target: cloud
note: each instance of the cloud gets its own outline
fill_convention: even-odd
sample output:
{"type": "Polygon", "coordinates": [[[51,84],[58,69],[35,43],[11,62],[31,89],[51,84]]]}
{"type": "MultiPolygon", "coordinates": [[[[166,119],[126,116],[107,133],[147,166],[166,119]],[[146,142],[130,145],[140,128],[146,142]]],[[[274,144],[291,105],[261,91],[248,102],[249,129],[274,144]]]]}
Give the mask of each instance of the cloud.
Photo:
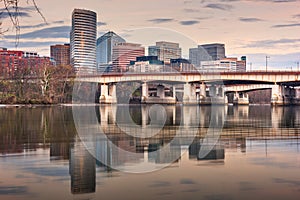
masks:
{"type": "Polygon", "coordinates": [[[276,45],[289,44],[294,44],[300,42],[300,39],[292,39],[282,38],[284,39],[274,40],[267,40],[253,41],[248,44],[244,46],[244,48],[248,48],[263,47],[272,47],[276,45]]]}
{"type": "Polygon", "coordinates": [[[187,185],[197,184],[191,179],[181,179],[180,182],[180,184],[187,185]]]}
{"type": "Polygon", "coordinates": [[[222,2],[232,2],[245,1],[249,1],[256,2],[263,1],[273,3],[287,3],[296,2],[300,0],[219,0],[222,2]]]}
{"type": "Polygon", "coordinates": [[[200,9],[188,8],[183,9],[184,12],[191,13],[195,13],[196,11],[196,13],[200,12],[200,9]]]}
{"type": "Polygon", "coordinates": [[[300,25],[300,23],[293,23],[291,24],[281,24],[272,26],[272,28],[280,28],[295,27],[299,27],[300,25]]]}
{"type": "Polygon", "coordinates": [[[149,187],[156,188],[167,187],[171,185],[170,182],[162,181],[157,181],[153,182],[150,186],[149,184],[149,187]]]}
{"type": "Polygon", "coordinates": [[[104,26],[108,24],[104,22],[97,22],[97,26],[104,26]]]}
{"type": "Polygon", "coordinates": [[[30,12],[35,10],[35,7],[31,6],[27,6],[29,7],[18,7],[18,12],[14,9],[9,9],[9,13],[5,8],[1,8],[0,11],[0,19],[3,19],[10,18],[10,14],[13,17],[17,16],[20,17],[31,17],[29,13],[30,13],[30,12]]]}
{"type": "MultiPolygon", "coordinates": [[[[46,47],[44,46],[50,47],[50,45],[59,44],[63,43],[60,41],[52,41],[44,42],[28,41],[19,41],[18,46],[20,48],[37,47],[46,47]]],[[[6,47],[9,48],[15,48],[16,43],[14,42],[0,41],[0,46],[6,47]]]]}
{"type": "MultiPolygon", "coordinates": [[[[54,27],[46,28],[30,32],[18,35],[22,39],[26,39],[45,38],[69,38],[69,35],[71,28],[70,26],[56,26],[58,27],[54,27]]],[[[11,39],[15,38],[15,35],[8,35],[4,37],[7,39],[11,39]]]]}
{"type": "MultiPolygon", "coordinates": [[[[18,7],[18,10],[21,11],[30,11],[28,12],[33,11],[34,11],[37,9],[33,6],[29,6],[25,7],[18,7]]],[[[8,11],[4,8],[0,8],[0,13],[5,12],[6,12],[8,11]]],[[[12,9],[8,9],[13,12],[16,10],[12,9]]]]}
{"type": "Polygon", "coordinates": [[[179,22],[181,25],[188,26],[192,25],[197,24],[200,22],[196,20],[188,20],[186,21],[181,21],[179,22]]]}
{"type": "Polygon", "coordinates": [[[63,21],[55,21],[51,23],[43,23],[32,25],[30,25],[20,26],[21,29],[27,29],[36,28],[40,28],[51,25],[58,24],[62,24],[65,22],[63,21]]]}
{"type": "Polygon", "coordinates": [[[208,4],[204,7],[208,8],[221,10],[228,11],[232,9],[233,7],[233,6],[225,4],[213,3],[209,4],[208,4]]]}
{"type": "Polygon", "coordinates": [[[255,22],[264,21],[262,19],[256,18],[248,18],[240,17],[239,20],[243,22],[255,22]]]}
{"type": "Polygon", "coordinates": [[[151,19],[147,21],[158,24],[161,23],[165,23],[174,21],[174,19],[172,18],[153,18],[155,19],[151,19]]]}
{"type": "Polygon", "coordinates": [[[293,18],[300,18],[300,14],[295,14],[297,15],[293,15],[293,18]]]}
{"type": "Polygon", "coordinates": [[[22,17],[32,17],[26,12],[10,12],[10,14],[7,12],[2,12],[4,13],[0,13],[0,18],[3,19],[10,18],[10,16],[15,17],[15,16],[22,17]]]}
{"type": "Polygon", "coordinates": [[[23,195],[28,193],[28,188],[25,186],[11,186],[5,187],[1,186],[0,189],[0,195],[23,195]]]}
{"type": "Polygon", "coordinates": [[[300,187],[300,181],[294,180],[285,179],[279,178],[273,178],[273,182],[275,183],[284,184],[288,184],[293,186],[300,187]]]}

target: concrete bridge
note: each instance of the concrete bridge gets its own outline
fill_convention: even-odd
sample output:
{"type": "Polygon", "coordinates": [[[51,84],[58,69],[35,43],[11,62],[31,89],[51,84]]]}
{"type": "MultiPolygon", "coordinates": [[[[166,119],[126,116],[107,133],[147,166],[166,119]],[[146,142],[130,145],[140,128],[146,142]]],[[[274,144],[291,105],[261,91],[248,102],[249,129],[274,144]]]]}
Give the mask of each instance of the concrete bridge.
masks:
{"type": "Polygon", "coordinates": [[[192,73],[175,72],[161,73],[106,73],[99,75],[80,75],[76,77],[76,81],[83,82],[95,82],[101,84],[101,90],[100,103],[117,103],[116,84],[127,82],[137,82],[141,84],[142,88],[141,103],[157,103],[176,104],[176,88],[181,86],[183,94],[182,103],[185,104],[226,104],[228,101],[225,92],[235,92],[235,102],[238,104],[249,104],[248,96],[244,93],[251,90],[268,89],[272,88],[272,97],[271,101],[273,105],[296,104],[300,104],[300,90],[294,87],[300,86],[300,71],[273,71],[269,72],[258,71],[254,72],[231,72],[209,73],[194,72],[192,73]],[[156,96],[154,97],[149,94],[149,84],[154,84],[154,83],[158,84],[157,89],[156,96]],[[166,86],[161,84],[167,84],[172,94],[171,96],[166,96],[165,93],[166,86]]]}

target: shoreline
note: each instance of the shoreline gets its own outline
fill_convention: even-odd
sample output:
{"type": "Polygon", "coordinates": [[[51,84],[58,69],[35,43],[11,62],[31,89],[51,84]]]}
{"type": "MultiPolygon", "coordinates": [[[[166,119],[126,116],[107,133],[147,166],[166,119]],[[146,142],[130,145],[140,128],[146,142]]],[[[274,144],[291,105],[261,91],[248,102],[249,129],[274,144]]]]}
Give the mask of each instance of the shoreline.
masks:
{"type": "MultiPolygon", "coordinates": [[[[57,107],[61,106],[63,107],[82,106],[98,106],[102,105],[106,106],[111,104],[90,103],[58,103],[56,104],[0,104],[0,109],[3,108],[27,108],[46,107],[57,107]]],[[[256,103],[245,105],[234,105],[231,103],[227,103],[229,104],[224,104],[224,106],[235,106],[233,107],[242,106],[272,106],[271,104],[261,103],[256,103]]],[[[117,105],[148,105],[146,104],[114,104],[117,105]]],[[[284,105],[287,106],[298,106],[296,105],[284,105]]],[[[208,106],[206,105],[197,105],[200,106],[208,106]]],[[[176,105],[182,105],[180,103],[176,105]]],[[[152,104],[147,104],[150,105],[152,104]]]]}

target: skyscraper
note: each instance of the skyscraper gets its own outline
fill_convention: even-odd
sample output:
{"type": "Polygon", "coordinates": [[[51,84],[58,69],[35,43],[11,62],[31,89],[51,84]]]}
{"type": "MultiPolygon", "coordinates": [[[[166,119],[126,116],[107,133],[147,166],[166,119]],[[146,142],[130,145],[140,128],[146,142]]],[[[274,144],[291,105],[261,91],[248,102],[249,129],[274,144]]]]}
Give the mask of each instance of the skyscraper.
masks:
{"type": "Polygon", "coordinates": [[[156,42],[156,45],[154,46],[149,46],[148,48],[148,52],[149,56],[158,56],[158,59],[162,61],[164,61],[164,63],[169,64],[171,59],[176,59],[181,58],[181,48],[180,48],[178,43],[167,42],[165,41],[159,41],[161,42],[156,42]]]}
{"type": "Polygon", "coordinates": [[[225,54],[225,46],[224,44],[214,43],[215,44],[210,44],[198,45],[198,47],[196,48],[190,48],[189,51],[189,58],[191,63],[197,67],[200,67],[201,61],[211,61],[220,60],[226,57],[225,54]]]}
{"type": "Polygon", "coordinates": [[[128,43],[118,43],[113,49],[113,58],[112,56],[113,62],[113,71],[118,72],[122,72],[127,71],[127,68],[130,63],[130,61],[135,61],[136,59],[136,57],[144,56],[145,52],[145,48],[140,45],[142,44],[128,43]]]}
{"type": "Polygon", "coordinates": [[[215,43],[211,44],[207,44],[201,45],[207,52],[212,58],[212,60],[220,60],[226,57],[225,54],[225,45],[223,44],[218,43],[215,43]]]}
{"type": "Polygon", "coordinates": [[[113,48],[117,45],[115,44],[127,42],[123,38],[111,31],[109,31],[97,39],[97,64],[97,68],[99,72],[108,71],[112,70],[110,69],[112,65],[112,60],[113,48]]]}
{"type": "Polygon", "coordinates": [[[56,44],[58,45],[54,45],[50,46],[50,54],[52,59],[54,59],[56,66],[70,65],[70,44],[66,44],[62,45],[60,44],[56,44]]]}
{"type": "Polygon", "coordinates": [[[72,16],[72,27],[70,35],[71,64],[74,68],[75,66],[76,71],[80,71],[86,73],[92,73],[96,71],[96,45],[97,23],[97,14],[93,11],[81,9],[74,9],[72,16]]]}

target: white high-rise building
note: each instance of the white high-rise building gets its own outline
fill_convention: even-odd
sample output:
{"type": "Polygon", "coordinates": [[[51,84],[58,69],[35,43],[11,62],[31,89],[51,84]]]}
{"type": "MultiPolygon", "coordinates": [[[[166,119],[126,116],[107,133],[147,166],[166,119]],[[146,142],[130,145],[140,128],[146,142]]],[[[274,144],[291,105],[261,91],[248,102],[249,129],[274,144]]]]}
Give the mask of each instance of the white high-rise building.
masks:
{"type": "Polygon", "coordinates": [[[92,73],[96,71],[96,45],[97,23],[97,14],[93,11],[81,9],[74,9],[72,16],[72,27],[70,35],[70,57],[71,65],[78,71],[86,73],[92,73]]]}

